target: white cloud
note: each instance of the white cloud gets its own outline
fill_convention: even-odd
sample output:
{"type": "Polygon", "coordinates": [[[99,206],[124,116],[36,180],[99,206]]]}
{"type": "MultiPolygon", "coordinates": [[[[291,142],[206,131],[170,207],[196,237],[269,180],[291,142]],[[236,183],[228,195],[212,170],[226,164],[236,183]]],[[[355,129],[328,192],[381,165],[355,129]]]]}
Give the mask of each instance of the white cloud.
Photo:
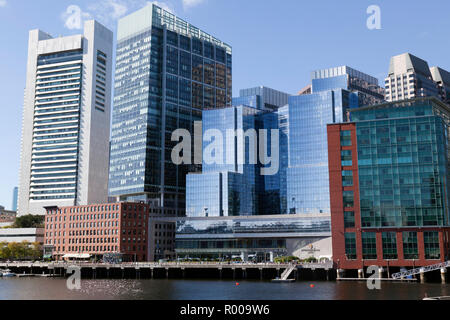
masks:
{"type": "Polygon", "coordinates": [[[88,7],[88,11],[92,13],[95,19],[99,20],[101,22],[108,25],[114,23],[118,19],[125,15],[129,9],[129,1],[113,0],[100,0],[102,1],[95,2],[88,7]]]}
{"type": "MultiPolygon", "coordinates": [[[[62,16],[66,28],[71,29],[81,29],[83,21],[89,19],[96,19],[101,23],[113,29],[117,20],[129,13],[133,12],[142,8],[149,4],[153,3],[162,8],[174,14],[174,9],[169,3],[157,1],[137,0],[100,0],[89,5],[86,12],[82,11],[80,7],[73,5],[69,6],[62,16]]],[[[0,0],[1,2],[6,0],[0,0]]]]}
{"type": "Polygon", "coordinates": [[[7,5],[7,1],[5,0],[0,0],[0,7],[5,7],[7,5]]]}
{"type": "Polygon", "coordinates": [[[203,3],[206,0],[182,0],[183,6],[186,9],[194,7],[203,3]]]}

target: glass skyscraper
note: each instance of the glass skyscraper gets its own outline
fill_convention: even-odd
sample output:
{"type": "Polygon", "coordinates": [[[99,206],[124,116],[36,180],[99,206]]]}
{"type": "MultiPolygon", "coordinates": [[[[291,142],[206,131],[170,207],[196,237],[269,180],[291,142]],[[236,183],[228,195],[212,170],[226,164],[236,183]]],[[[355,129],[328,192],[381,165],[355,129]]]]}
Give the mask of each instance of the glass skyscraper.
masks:
{"type": "Polygon", "coordinates": [[[257,131],[261,126],[259,115],[261,112],[254,108],[243,106],[237,106],[215,110],[203,111],[203,136],[205,137],[208,130],[217,130],[222,136],[222,141],[218,142],[224,147],[223,151],[214,163],[208,163],[205,147],[208,148],[208,142],[203,142],[204,152],[202,174],[188,174],[187,179],[186,215],[190,217],[239,216],[257,215],[260,192],[263,185],[263,180],[259,173],[259,165],[249,163],[249,152],[258,152],[250,144],[250,140],[243,136],[240,142],[236,136],[231,136],[226,132],[230,130],[234,133],[240,130],[245,133],[248,129],[257,131]]]}
{"type": "Polygon", "coordinates": [[[448,108],[430,99],[419,99],[406,103],[394,103],[383,106],[359,109],[352,112],[352,119],[356,122],[358,155],[358,172],[360,189],[361,219],[362,227],[382,227],[439,226],[449,225],[449,209],[448,205],[449,181],[448,137],[450,121],[448,108]]]}
{"type": "Polygon", "coordinates": [[[260,110],[269,111],[275,111],[284,106],[288,103],[289,94],[273,89],[263,86],[258,87],[244,89],[241,89],[239,97],[234,97],[232,100],[232,104],[236,106],[240,105],[244,105],[256,108],[260,110]]]}
{"type": "Polygon", "coordinates": [[[287,168],[283,168],[280,172],[284,175],[281,179],[286,180],[287,188],[281,191],[282,207],[288,214],[311,213],[330,213],[329,183],[328,170],[327,124],[348,121],[348,111],[352,108],[377,102],[381,102],[383,98],[383,89],[378,86],[378,80],[354,69],[345,66],[312,72],[312,85],[311,94],[304,94],[290,97],[287,110],[280,110],[280,120],[287,122],[287,128],[282,129],[288,133],[288,147],[281,145],[284,150],[288,149],[288,155],[287,168]]]}
{"type": "Polygon", "coordinates": [[[109,190],[110,196],[118,196],[122,200],[154,201],[159,205],[181,211],[185,210],[185,186],[187,173],[199,171],[200,166],[192,165],[175,166],[171,159],[171,150],[177,143],[171,141],[172,131],[181,128],[193,132],[194,122],[202,120],[202,111],[231,105],[232,85],[232,50],[230,46],[153,4],[148,6],[120,20],[118,26],[117,56],[115,82],[115,92],[112,129],[109,190]]]}

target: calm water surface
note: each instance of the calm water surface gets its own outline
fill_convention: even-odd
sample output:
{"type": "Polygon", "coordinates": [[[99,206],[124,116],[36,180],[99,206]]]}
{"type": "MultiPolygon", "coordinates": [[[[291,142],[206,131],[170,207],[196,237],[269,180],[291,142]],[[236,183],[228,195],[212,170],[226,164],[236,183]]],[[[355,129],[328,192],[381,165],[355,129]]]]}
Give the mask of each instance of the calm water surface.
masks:
{"type": "Polygon", "coordinates": [[[357,300],[361,299],[370,300],[419,300],[426,296],[450,296],[450,285],[406,283],[382,283],[381,290],[368,290],[365,283],[355,282],[298,282],[285,284],[256,281],[240,281],[238,286],[235,281],[199,280],[82,280],[80,291],[70,291],[66,286],[66,280],[58,278],[0,278],[0,300],[65,300],[69,299],[98,300],[206,300],[344,300],[357,300]]]}

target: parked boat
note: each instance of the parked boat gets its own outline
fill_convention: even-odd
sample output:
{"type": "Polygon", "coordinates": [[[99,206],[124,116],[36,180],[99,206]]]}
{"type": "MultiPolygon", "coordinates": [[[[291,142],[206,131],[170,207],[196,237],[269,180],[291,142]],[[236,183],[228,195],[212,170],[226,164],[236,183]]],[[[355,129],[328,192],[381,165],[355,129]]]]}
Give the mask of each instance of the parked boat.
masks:
{"type": "Polygon", "coordinates": [[[275,283],[289,283],[297,281],[294,279],[283,279],[278,278],[270,280],[275,283]]]}
{"type": "Polygon", "coordinates": [[[15,277],[16,275],[16,274],[11,272],[9,269],[5,269],[7,270],[2,270],[1,272],[3,277],[15,277]]]}

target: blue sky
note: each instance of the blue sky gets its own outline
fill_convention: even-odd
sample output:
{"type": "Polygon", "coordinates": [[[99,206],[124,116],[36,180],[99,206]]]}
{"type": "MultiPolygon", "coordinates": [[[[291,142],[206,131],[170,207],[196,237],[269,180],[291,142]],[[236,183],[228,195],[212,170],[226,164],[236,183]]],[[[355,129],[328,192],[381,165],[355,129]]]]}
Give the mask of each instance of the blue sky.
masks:
{"type": "MultiPolygon", "coordinates": [[[[266,0],[160,0],[158,4],[169,9],[177,15],[229,44],[233,47],[233,87],[235,96],[241,88],[263,85],[294,94],[309,83],[310,74],[312,70],[342,65],[347,65],[381,79],[387,74],[390,56],[410,52],[428,61],[430,65],[438,65],[450,71],[450,44],[449,40],[450,22],[450,0],[413,1],[409,0],[317,0],[313,1],[293,0],[270,1],[266,0]],[[369,30],[365,24],[369,16],[366,11],[369,5],[378,5],[381,9],[381,30],[369,30]]],[[[81,33],[72,23],[66,23],[64,14],[69,6],[76,5],[81,9],[85,18],[95,18],[115,31],[117,18],[145,6],[146,0],[99,0],[95,1],[77,0],[0,0],[0,106],[2,113],[0,119],[0,205],[11,207],[13,187],[18,184],[23,94],[25,83],[28,31],[38,28],[55,36],[81,33]]]]}

